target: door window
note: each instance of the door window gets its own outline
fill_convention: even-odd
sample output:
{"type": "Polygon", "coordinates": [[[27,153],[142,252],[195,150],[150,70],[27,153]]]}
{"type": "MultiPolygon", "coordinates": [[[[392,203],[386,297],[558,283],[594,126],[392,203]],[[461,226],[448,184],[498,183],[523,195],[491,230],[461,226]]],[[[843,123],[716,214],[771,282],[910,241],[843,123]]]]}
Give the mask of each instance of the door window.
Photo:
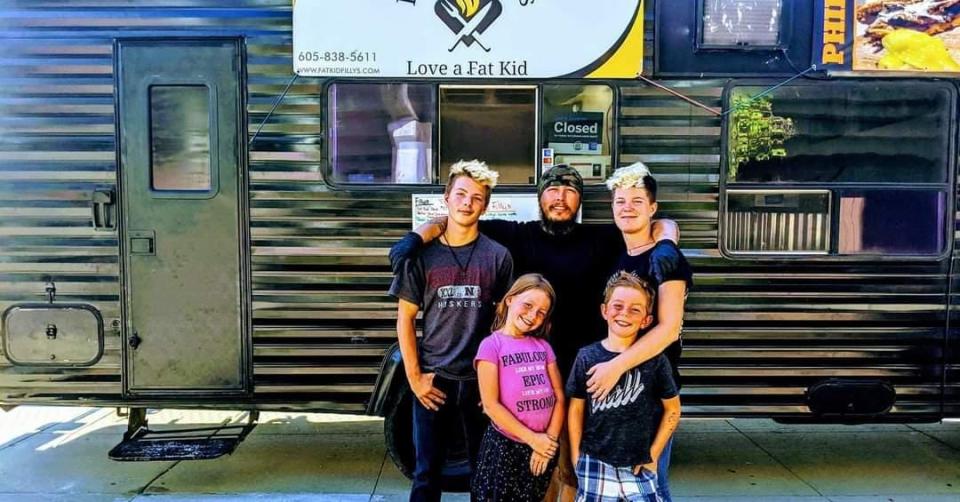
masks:
{"type": "Polygon", "coordinates": [[[211,166],[210,89],[204,85],[154,85],[149,88],[150,112],[150,169],[151,189],[158,191],[175,191],[210,192],[213,188],[211,166]]]}

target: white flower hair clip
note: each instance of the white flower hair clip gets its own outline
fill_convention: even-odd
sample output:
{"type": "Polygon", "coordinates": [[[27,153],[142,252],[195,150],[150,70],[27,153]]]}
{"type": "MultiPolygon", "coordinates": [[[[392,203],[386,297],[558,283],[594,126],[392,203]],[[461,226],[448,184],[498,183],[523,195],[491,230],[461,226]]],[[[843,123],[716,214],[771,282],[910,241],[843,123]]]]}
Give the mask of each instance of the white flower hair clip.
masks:
{"type": "Polygon", "coordinates": [[[478,183],[491,189],[495,187],[498,181],[499,173],[489,168],[485,162],[474,159],[470,161],[461,160],[452,165],[450,169],[450,177],[461,175],[466,175],[478,183]]]}
{"type": "Polygon", "coordinates": [[[647,188],[644,182],[644,178],[652,175],[646,165],[641,162],[637,162],[628,166],[616,169],[606,182],[608,189],[612,191],[618,188],[647,188]]]}

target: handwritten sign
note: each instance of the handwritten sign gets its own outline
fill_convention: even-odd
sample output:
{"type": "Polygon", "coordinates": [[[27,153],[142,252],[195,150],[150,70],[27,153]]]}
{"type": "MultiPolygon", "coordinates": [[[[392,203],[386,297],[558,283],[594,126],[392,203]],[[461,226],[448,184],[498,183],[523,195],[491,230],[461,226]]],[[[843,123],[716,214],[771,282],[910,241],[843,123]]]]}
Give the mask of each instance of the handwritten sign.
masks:
{"type": "MultiPolygon", "coordinates": [[[[489,206],[482,219],[497,219],[521,222],[540,219],[537,195],[533,193],[527,194],[493,194],[489,206]]],[[[412,225],[414,229],[431,218],[447,215],[447,209],[443,199],[443,194],[412,194],[412,225]]]]}

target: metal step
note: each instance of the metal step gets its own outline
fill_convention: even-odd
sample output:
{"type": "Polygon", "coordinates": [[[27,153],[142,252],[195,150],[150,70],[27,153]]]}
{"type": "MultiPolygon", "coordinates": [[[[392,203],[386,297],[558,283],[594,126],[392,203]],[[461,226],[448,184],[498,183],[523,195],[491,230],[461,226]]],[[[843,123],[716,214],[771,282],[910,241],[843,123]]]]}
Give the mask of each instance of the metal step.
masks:
{"type": "Polygon", "coordinates": [[[214,459],[233,452],[246,437],[256,426],[259,413],[255,411],[249,412],[246,424],[228,425],[228,421],[216,426],[197,428],[184,428],[165,430],[152,430],[147,427],[146,409],[135,408],[130,410],[128,418],[128,429],[122,441],[108,452],[109,458],[116,461],[169,461],[214,459]]]}

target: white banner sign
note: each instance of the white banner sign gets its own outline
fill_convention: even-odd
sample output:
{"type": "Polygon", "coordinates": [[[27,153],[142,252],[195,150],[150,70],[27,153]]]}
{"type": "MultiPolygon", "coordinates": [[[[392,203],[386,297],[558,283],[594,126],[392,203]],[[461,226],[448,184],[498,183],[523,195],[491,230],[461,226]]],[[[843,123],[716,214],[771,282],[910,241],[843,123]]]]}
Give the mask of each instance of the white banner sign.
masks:
{"type": "MultiPolygon", "coordinates": [[[[495,219],[515,221],[519,222],[535,220],[539,220],[539,212],[537,194],[493,194],[487,211],[480,219],[495,219]]],[[[443,199],[443,194],[412,194],[412,223],[414,228],[435,217],[448,215],[447,209],[443,199]]]]}
{"type": "Polygon", "coordinates": [[[642,69],[643,47],[643,0],[605,0],[597,2],[582,0],[296,0],[293,14],[294,70],[300,76],[386,78],[552,78],[556,77],[597,78],[634,78],[642,69]]]}

